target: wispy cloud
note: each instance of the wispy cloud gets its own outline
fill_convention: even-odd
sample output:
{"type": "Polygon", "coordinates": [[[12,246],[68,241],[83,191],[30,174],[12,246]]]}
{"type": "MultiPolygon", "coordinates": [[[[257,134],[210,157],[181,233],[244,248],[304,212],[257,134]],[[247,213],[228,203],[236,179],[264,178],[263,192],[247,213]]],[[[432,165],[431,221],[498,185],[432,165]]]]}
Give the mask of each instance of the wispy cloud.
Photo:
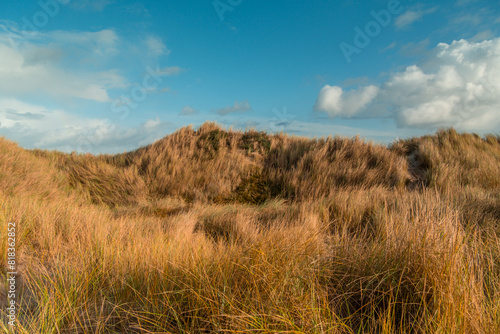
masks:
{"type": "Polygon", "coordinates": [[[116,0],[72,0],[71,3],[73,7],[74,8],[80,10],[102,11],[108,6],[116,2],[116,0]]]}
{"type": "Polygon", "coordinates": [[[63,31],[56,31],[40,34],[40,39],[50,40],[52,43],[56,43],[65,48],[69,48],[77,46],[81,48],[80,51],[87,51],[85,53],[93,57],[97,56],[106,58],[113,57],[119,54],[118,46],[120,42],[120,39],[115,31],[111,29],[104,29],[95,32],[85,31],[81,32],[63,31]]]}
{"type": "MultiPolygon", "coordinates": [[[[120,55],[124,54],[137,64],[143,63],[145,67],[153,61],[159,63],[158,59],[150,59],[151,56],[157,57],[171,53],[160,38],[152,36],[147,37],[144,43],[149,55],[144,56],[145,52],[129,52],[136,47],[128,40],[123,40],[113,29],[105,29],[98,31],[55,31],[39,32],[25,39],[16,24],[11,22],[0,21],[0,88],[0,97],[4,96],[17,97],[43,94],[56,99],[78,98],[100,102],[111,102],[110,94],[116,94],[116,89],[124,89],[132,85],[124,75],[128,73],[127,69],[112,67],[120,55]]],[[[186,70],[178,66],[162,67],[156,65],[157,76],[174,76],[186,70]]]]}
{"type": "Polygon", "coordinates": [[[147,47],[147,49],[150,55],[154,56],[158,56],[169,55],[171,51],[170,51],[160,38],[152,36],[150,36],[146,39],[145,43],[147,47]]]}
{"type": "Polygon", "coordinates": [[[470,14],[468,13],[466,14],[455,17],[452,21],[453,24],[458,25],[466,24],[474,26],[476,26],[482,23],[482,19],[483,17],[480,13],[470,14]]]}
{"type": "Polygon", "coordinates": [[[137,2],[136,3],[132,3],[123,5],[121,9],[128,13],[139,15],[141,15],[147,17],[151,16],[150,12],[146,8],[143,3],[137,2]]]}
{"type": "Polygon", "coordinates": [[[188,105],[184,106],[179,114],[180,115],[184,116],[191,115],[199,113],[199,111],[193,108],[188,105]]]}
{"type": "Polygon", "coordinates": [[[458,0],[456,3],[457,6],[463,6],[468,4],[472,2],[476,2],[478,0],[458,0]]]}
{"type": "Polygon", "coordinates": [[[430,43],[430,39],[426,39],[416,43],[414,42],[410,42],[401,46],[399,50],[400,54],[410,57],[419,56],[426,54],[428,51],[430,43]]]}
{"type": "Polygon", "coordinates": [[[415,22],[423,18],[425,15],[430,14],[436,11],[438,7],[434,7],[426,10],[424,10],[420,8],[416,8],[410,9],[396,18],[395,25],[398,29],[406,28],[415,22]]]}
{"type": "MultiPolygon", "coordinates": [[[[172,124],[156,120],[146,120],[134,127],[126,127],[118,124],[110,102],[121,93],[125,102],[135,90],[130,90],[134,81],[143,82],[143,78],[136,79],[133,74],[141,66],[146,67],[161,61],[150,56],[158,57],[170,53],[160,38],[151,37],[144,39],[147,52],[135,52],[134,43],[129,39],[122,39],[113,29],[105,29],[97,31],[41,31],[25,36],[16,23],[0,20],[0,133],[18,142],[24,147],[35,147],[57,149],[65,151],[112,152],[122,152],[138,146],[148,144],[166,134],[166,129],[172,124]],[[124,61],[123,56],[139,65],[132,69],[120,67],[124,61]],[[92,106],[91,110],[81,114],[80,106],[92,106]],[[97,116],[101,111],[110,119],[97,116]]],[[[178,66],[164,67],[156,65],[158,76],[172,76],[185,70],[178,66]]],[[[170,91],[167,87],[153,87],[148,93],[170,91]]]]}
{"type": "Polygon", "coordinates": [[[482,42],[482,41],[491,39],[495,37],[495,35],[490,29],[483,31],[479,32],[470,38],[468,40],[472,42],[482,42]]]}
{"type": "Polygon", "coordinates": [[[397,43],[395,42],[393,42],[391,43],[385,47],[380,50],[380,53],[383,53],[389,50],[394,49],[397,45],[397,43]]]}
{"type": "Polygon", "coordinates": [[[220,115],[225,115],[233,113],[243,112],[250,111],[251,107],[248,101],[246,100],[242,102],[235,101],[234,105],[219,109],[216,109],[215,112],[220,115]]]}
{"type": "Polygon", "coordinates": [[[161,68],[156,71],[156,75],[157,74],[161,76],[172,76],[177,75],[186,70],[182,68],[177,66],[173,66],[171,67],[167,67],[161,68]]]}

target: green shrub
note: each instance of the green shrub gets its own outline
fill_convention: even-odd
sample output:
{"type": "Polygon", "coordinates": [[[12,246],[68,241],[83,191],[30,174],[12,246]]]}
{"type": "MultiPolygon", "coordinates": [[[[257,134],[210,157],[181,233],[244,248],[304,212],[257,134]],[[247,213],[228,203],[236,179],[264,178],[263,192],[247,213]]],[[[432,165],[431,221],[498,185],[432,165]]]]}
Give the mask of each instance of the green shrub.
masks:
{"type": "Polygon", "coordinates": [[[265,153],[266,154],[270,152],[271,146],[271,142],[267,134],[264,132],[251,131],[244,133],[239,144],[239,147],[250,153],[253,152],[265,153]]]}

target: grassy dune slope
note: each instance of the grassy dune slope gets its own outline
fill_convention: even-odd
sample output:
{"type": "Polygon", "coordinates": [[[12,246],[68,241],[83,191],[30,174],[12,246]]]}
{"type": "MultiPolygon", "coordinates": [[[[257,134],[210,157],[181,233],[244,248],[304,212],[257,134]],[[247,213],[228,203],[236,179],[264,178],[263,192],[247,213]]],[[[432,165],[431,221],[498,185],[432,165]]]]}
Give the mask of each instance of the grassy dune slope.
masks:
{"type": "MultiPolygon", "coordinates": [[[[93,156],[25,149],[0,138],[0,226],[5,232],[8,222],[17,222],[18,304],[17,333],[210,333],[214,332],[369,333],[500,333],[500,136],[481,137],[443,129],[434,135],[398,141],[387,148],[357,139],[335,138],[316,140],[263,133],[227,131],[209,122],[198,129],[184,128],[144,148],[126,154],[93,156]]],[[[5,306],[1,305],[0,331],[10,332],[6,323],[5,306]]],[[[5,302],[5,285],[0,285],[1,303],[5,302]]],[[[0,258],[7,259],[6,246],[1,247],[0,258]]],[[[0,241],[4,246],[8,236],[2,231],[0,241]]],[[[6,270],[3,265],[0,274],[5,278],[6,270]]]]}

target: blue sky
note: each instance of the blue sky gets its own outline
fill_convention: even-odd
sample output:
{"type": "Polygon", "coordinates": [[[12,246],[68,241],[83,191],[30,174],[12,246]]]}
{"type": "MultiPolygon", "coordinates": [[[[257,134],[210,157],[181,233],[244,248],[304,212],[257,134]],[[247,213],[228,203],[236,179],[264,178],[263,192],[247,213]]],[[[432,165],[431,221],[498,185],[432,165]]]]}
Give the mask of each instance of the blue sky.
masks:
{"type": "Polygon", "coordinates": [[[98,153],[122,152],[148,144],[186,125],[198,126],[206,121],[215,121],[228,128],[261,130],[313,137],[333,135],[359,136],[381,143],[389,143],[395,139],[430,133],[441,127],[454,127],[459,130],[480,133],[498,133],[500,122],[500,1],[463,0],[445,1],[338,1],[186,0],[180,1],[60,0],[20,1],[3,1],[0,8],[0,135],[17,142],[24,147],[98,153]]]}

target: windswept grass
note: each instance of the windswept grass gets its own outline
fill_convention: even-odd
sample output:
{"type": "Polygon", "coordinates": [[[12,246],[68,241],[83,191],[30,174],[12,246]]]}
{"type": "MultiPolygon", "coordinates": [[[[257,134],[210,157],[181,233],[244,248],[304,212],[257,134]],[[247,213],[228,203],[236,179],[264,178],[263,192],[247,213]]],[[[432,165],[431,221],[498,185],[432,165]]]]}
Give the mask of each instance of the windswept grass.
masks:
{"type": "MultiPolygon", "coordinates": [[[[17,222],[18,306],[17,333],[212,333],[216,332],[365,333],[499,333],[500,327],[500,141],[498,136],[479,137],[450,130],[439,131],[436,135],[399,141],[387,148],[357,139],[335,138],[315,140],[254,132],[227,131],[209,122],[196,130],[187,127],[146,147],[125,154],[93,156],[23,149],[0,138],[0,224],[5,231],[8,222],[17,222]]],[[[1,306],[0,330],[9,333],[4,305],[1,306]]],[[[6,247],[0,248],[0,257],[6,259],[6,247]]],[[[5,285],[1,285],[2,304],[5,300],[5,285]]],[[[0,233],[0,242],[5,246],[6,234],[0,233]]]]}

